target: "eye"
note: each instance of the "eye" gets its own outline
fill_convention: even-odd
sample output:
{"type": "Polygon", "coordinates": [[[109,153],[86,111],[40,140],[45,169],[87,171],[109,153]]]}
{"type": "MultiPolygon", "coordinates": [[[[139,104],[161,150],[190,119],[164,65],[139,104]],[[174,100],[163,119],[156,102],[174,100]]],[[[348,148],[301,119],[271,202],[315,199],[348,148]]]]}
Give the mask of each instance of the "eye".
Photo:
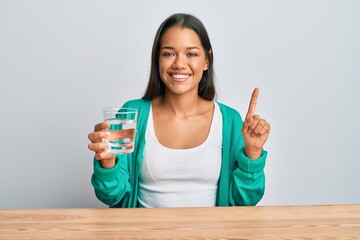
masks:
{"type": "Polygon", "coordinates": [[[169,52],[165,52],[161,54],[161,56],[168,57],[176,56],[174,54],[174,53],[169,52]]]}
{"type": "Polygon", "coordinates": [[[187,56],[190,57],[195,57],[199,55],[196,53],[190,52],[192,53],[188,53],[187,56]]]}

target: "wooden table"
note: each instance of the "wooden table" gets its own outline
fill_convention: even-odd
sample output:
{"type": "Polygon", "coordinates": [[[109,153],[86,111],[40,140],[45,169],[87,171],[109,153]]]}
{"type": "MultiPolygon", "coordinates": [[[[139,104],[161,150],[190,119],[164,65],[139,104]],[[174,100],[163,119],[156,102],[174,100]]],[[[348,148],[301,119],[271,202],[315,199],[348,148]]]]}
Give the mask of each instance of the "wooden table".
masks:
{"type": "Polygon", "coordinates": [[[251,207],[194,208],[150,209],[10,209],[0,210],[0,240],[27,239],[88,239],[186,239],[311,239],[315,238],[328,239],[360,239],[360,205],[330,205],[328,206],[293,206],[251,207]]]}

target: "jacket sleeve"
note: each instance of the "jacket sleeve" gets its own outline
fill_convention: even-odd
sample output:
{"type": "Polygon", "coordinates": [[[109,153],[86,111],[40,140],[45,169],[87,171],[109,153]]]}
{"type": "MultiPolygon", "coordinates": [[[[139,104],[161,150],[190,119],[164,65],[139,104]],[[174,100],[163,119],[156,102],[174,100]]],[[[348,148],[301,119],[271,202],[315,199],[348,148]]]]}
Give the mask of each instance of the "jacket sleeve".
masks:
{"type": "Polygon", "coordinates": [[[116,155],[116,163],[114,167],[110,169],[106,169],[101,167],[100,162],[94,159],[94,172],[91,179],[91,182],[94,188],[96,197],[102,202],[107,205],[113,206],[120,202],[127,193],[131,192],[131,186],[129,180],[128,162],[128,158],[123,155],[116,155]]]}
{"type": "Polygon", "coordinates": [[[267,154],[265,150],[262,151],[262,155],[257,159],[249,159],[245,154],[244,148],[245,146],[241,130],[243,123],[241,116],[236,110],[226,112],[226,123],[225,134],[228,135],[229,142],[227,143],[230,145],[228,150],[229,156],[229,183],[229,204],[232,206],[254,206],[262,199],[265,189],[265,177],[264,170],[267,154]]]}
{"type": "Polygon", "coordinates": [[[230,204],[234,206],[254,206],[260,201],[263,196],[265,189],[265,177],[264,170],[267,152],[263,150],[261,155],[258,159],[254,160],[247,158],[244,152],[244,148],[241,148],[238,153],[234,165],[234,169],[232,175],[232,185],[230,190],[232,194],[232,197],[230,197],[230,204]]]}
{"type": "Polygon", "coordinates": [[[140,164],[142,160],[145,143],[144,137],[146,132],[147,121],[151,104],[151,101],[140,99],[135,99],[126,102],[122,107],[126,107],[138,109],[138,118],[136,130],[135,147],[133,154],[120,154],[116,155],[116,163],[114,167],[110,169],[103,169],[98,161],[94,159],[94,172],[92,176],[91,181],[98,199],[111,207],[137,207],[137,192],[140,164]]]}

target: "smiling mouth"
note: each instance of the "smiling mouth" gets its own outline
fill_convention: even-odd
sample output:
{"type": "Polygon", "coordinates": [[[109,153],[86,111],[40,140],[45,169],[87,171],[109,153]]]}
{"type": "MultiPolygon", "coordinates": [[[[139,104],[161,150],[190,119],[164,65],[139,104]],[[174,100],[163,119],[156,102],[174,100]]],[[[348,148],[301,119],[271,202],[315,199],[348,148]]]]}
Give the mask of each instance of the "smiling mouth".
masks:
{"type": "Polygon", "coordinates": [[[183,81],[190,77],[190,74],[170,74],[173,79],[177,81],[183,81]]]}

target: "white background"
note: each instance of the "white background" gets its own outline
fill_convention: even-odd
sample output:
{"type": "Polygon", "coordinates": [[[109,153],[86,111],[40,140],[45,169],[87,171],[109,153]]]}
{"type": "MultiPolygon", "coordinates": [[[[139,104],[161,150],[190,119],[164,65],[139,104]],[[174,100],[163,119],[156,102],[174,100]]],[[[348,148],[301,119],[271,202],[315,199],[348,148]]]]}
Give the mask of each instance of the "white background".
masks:
{"type": "Polygon", "coordinates": [[[219,95],[218,100],[237,109],[244,115],[254,86],[260,88],[257,112],[271,123],[272,131],[265,148],[269,151],[266,168],[266,193],[259,205],[360,203],[360,161],[358,152],[360,129],[360,1],[306,1],[201,1],[191,0],[173,1],[157,0],[153,1],[35,0],[0,0],[0,208],[77,207],[107,207],[96,199],[90,182],[93,166],[93,153],[87,149],[87,135],[102,118],[101,111],[102,107],[122,105],[126,100],[142,97],[148,80],[151,48],[155,32],[162,21],[171,14],[179,12],[191,13],[200,18],[207,27],[214,48],[216,79],[219,95]]]}

